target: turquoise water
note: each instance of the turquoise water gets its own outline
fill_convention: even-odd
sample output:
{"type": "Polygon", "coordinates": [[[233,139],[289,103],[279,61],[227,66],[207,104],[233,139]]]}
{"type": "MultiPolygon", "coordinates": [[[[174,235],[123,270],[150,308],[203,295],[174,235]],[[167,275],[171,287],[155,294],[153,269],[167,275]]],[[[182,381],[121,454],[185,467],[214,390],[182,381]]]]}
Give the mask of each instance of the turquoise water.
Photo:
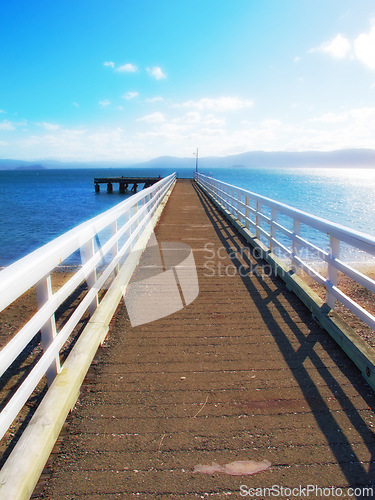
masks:
{"type": "MultiPolygon", "coordinates": [[[[76,170],[0,171],[0,232],[1,236],[0,257],[0,266],[6,266],[84,221],[111,207],[124,199],[124,195],[119,194],[116,185],[113,194],[107,193],[103,184],[101,193],[95,194],[93,181],[94,177],[124,175],[124,169],[84,169],[76,170]]],[[[375,236],[375,170],[365,169],[250,169],[235,168],[225,170],[221,169],[202,171],[224,181],[274,199],[313,214],[375,236]]],[[[126,175],[169,175],[173,170],[152,170],[126,169],[126,175]]],[[[177,172],[180,177],[192,177],[193,171],[189,169],[177,172]]]]}
{"type": "MultiPolygon", "coordinates": [[[[375,169],[297,168],[242,169],[238,168],[230,171],[218,170],[204,173],[211,174],[220,180],[235,185],[278,201],[311,214],[370,235],[375,236],[375,169]]],[[[349,262],[362,261],[373,262],[374,258],[347,245],[341,244],[340,258],[349,262]]],[[[328,250],[329,244],[329,238],[316,231],[301,225],[301,235],[324,250],[328,250]]],[[[279,217],[279,221],[292,231],[291,219],[279,217]]],[[[289,246],[289,240],[277,234],[278,239],[289,246]]],[[[304,256],[313,260],[316,258],[312,253],[304,256]]],[[[269,230],[267,225],[263,224],[264,229],[269,230]]]]}
{"type": "Polygon", "coordinates": [[[306,168],[302,169],[290,168],[288,169],[234,169],[230,171],[218,171],[212,172],[216,178],[223,181],[276,200],[309,213],[375,236],[375,169],[366,169],[306,168]]]}

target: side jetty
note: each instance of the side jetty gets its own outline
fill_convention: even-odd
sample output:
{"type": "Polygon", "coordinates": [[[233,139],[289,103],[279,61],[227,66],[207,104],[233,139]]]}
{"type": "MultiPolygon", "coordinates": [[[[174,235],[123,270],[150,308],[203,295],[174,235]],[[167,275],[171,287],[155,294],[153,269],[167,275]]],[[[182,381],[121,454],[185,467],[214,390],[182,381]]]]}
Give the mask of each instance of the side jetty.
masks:
{"type": "Polygon", "coordinates": [[[107,191],[112,193],[113,189],[113,184],[118,183],[120,193],[125,193],[126,190],[128,190],[129,186],[132,185],[130,191],[137,192],[138,186],[143,183],[144,187],[145,188],[149,187],[160,180],[162,177],[127,177],[124,176],[120,177],[114,177],[94,178],[95,192],[100,192],[100,184],[107,184],[107,191]]]}

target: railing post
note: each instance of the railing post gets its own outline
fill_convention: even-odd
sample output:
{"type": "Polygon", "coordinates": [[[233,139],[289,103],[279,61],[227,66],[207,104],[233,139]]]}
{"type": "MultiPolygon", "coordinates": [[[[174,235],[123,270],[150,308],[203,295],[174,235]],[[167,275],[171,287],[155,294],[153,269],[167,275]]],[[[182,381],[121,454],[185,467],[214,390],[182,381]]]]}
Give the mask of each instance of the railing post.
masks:
{"type": "Polygon", "coordinates": [[[141,207],[143,216],[142,214],[141,218],[141,222],[147,215],[143,209],[146,203],[146,198],[143,198],[141,201],[141,207]]]}
{"type": "MultiPolygon", "coordinates": [[[[129,209],[124,213],[123,218],[124,216],[124,224],[125,226],[128,222],[130,218],[130,209],[129,209]]],[[[130,225],[126,231],[125,231],[124,235],[125,237],[125,241],[128,241],[131,235],[131,227],[130,225]]],[[[120,261],[124,261],[127,257],[131,250],[131,246],[122,257],[120,261]]]]}
{"type": "MultiPolygon", "coordinates": [[[[84,258],[86,262],[94,256],[95,250],[94,242],[94,238],[91,238],[84,246],[84,258]]],[[[96,267],[94,268],[90,274],[86,278],[86,282],[89,289],[93,288],[97,279],[96,267]]],[[[98,293],[96,293],[94,298],[89,307],[89,311],[91,316],[92,316],[99,304],[98,293]]]]}
{"type": "Polygon", "coordinates": [[[296,219],[293,219],[293,232],[292,249],[291,268],[293,272],[297,273],[298,268],[298,264],[294,258],[299,256],[299,247],[300,247],[299,243],[295,240],[295,236],[299,236],[300,232],[300,221],[296,219]]]}
{"type": "MultiPolygon", "coordinates": [[[[131,226],[132,228],[131,233],[134,233],[136,230],[139,224],[138,217],[134,217],[134,221],[132,225],[131,226]]],[[[138,210],[138,205],[137,202],[132,208],[133,210],[133,214],[131,215],[135,216],[137,214],[138,210]]],[[[132,249],[135,245],[137,240],[138,239],[133,240],[131,247],[132,249]]],[[[159,192],[157,195],[157,200],[159,197],[159,192]]]]}
{"type": "Polygon", "coordinates": [[[271,252],[274,253],[275,249],[275,244],[273,240],[276,236],[276,229],[274,225],[274,222],[276,222],[277,216],[277,210],[274,208],[271,209],[271,214],[270,233],[270,243],[269,247],[271,252]]]}
{"type": "MultiPolygon", "coordinates": [[[[111,223],[111,235],[112,237],[116,235],[118,228],[117,220],[116,220],[111,223]]],[[[116,241],[113,246],[112,249],[112,259],[113,261],[116,257],[118,253],[118,241],[116,241]]],[[[117,264],[114,269],[114,272],[115,276],[118,274],[119,270],[119,264],[117,264]]]]}
{"type": "Polygon", "coordinates": [[[241,195],[239,191],[236,191],[236,201],[237,199],[236,208],[236,212],[237,218],[241,223],[241,212],[242,214],[240,207],[241,195]]]}
{"type": "Polygon", "coordinates": [[[216,199],[220,202],[220,199],[221,197],[219,193],[218,183],[212,180],[209,182],[211,182],[213,193],[216,199]]]}
{"type": "MultiPolygon", "coordinates": [[[[330,235],[330,244],[328,265],[327,272],[327,281],[333,286],[337,286],[338,271],[336,267],[331,264],[331,259],[335,259],[339,257],[340,249],[340,240],[330,235]]],[[[336,304],[336,300],[333,294],[332,294],[327,287],[326,298],[326,302],[328,306],[332,309],[334,309],[336,304]]]]}
{"type": "Polygon", "coordinates": [[[234,189],[232,188],[230,188],[230,206],[231,204],[230,212],[233,216],[234,214],[234,208],[235,210],[234,203],[234,199],[233,201],[234,195],[234,189]]]}
{"type": "Polygon", "coordinates": [[[256,203],[256,238],[260,239],[260,233],[259,229],[260,223],[260,218],[258,214],[261,213],[261,204],[258,200],[256,203]]]}
{"type": "MultiPolygon", "coordinates": [[[[151,194],[148,194],[145,198],[145,204],[148,204],[150,202],[151,198],[151,194]]],[[[147,213],[149,213],[150,212],[152,208],[152,203],[151,206],[149,204],[147,208],[147,213]]]]}
{"type": "Polygon", "coordinates": [[[245,212],[245,227],[249,229],[249,221],[248,223],[249,215],[249,209],[248,211],[249,203],[249,199],[247,195],[245,198],[245,203],[246,207],[245,212]]]}
{"type": "MultiPolygon", "coordinates": [[[[242,205],[240,210],[239,208],[240,216],[240,221],[244,226],[245,216],[245,215],[243,211],[242,210],[242,205]]],[[[240,203],[243,203],[243,196],[242,192],[240,193],[238,193],[238,198],[240,203]]]]}
{"type": "Polygon", "coordinates": [[[147,212],[149,213],[153,211],[154,203],[153,195],[151,192],[147,197],[147,203],[149,204],[148,207],[147,212]]]}
{"type": "MultiPolygon", "coordinates": [[[[39,281],[36,285],[37,302],[39,310],[52,296],[51,274],[39,281]]],[[[57,334],[56,328],[55,315],[53,314],[41,328],[41,338],[43,351],[45,352],[49,346],[50,346],[57,334]]],[[[55,377],[60,372],[60,362],[59,355],[57,355],[52,362],[46,372],[48,386],[51,385],[55,377]]]]}

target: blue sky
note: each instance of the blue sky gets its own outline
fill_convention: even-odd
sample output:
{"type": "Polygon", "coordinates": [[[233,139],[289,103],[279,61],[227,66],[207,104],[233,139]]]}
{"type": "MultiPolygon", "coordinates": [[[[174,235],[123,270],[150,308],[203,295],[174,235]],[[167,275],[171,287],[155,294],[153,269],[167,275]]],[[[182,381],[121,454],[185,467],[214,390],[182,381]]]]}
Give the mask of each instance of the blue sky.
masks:
{"type": "Polygon", "coordinates": [[[79,160],[142,160],[164,155],[191,156],[198,146],[200,156],[221,156],[254,150],[281,151],[328,150],[344,148],[375,148],[375,1],[368,0],[152,0],[0,0],[0,158],[79,160]]]}

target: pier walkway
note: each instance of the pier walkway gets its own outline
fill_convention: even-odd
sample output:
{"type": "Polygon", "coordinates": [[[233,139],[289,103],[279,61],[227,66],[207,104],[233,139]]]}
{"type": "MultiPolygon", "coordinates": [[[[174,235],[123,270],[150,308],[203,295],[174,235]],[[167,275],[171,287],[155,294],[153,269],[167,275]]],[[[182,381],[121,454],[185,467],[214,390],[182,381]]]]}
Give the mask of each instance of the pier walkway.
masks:
{"type": "MultiPolygon", "coordinates": [[[[184,242],[192,247],[199,278],[199,294],[195,301],[176,313],[151,323],[132,328],[123,301],[113,318],[107,340],[98,353],[82,388],[80,397],[66,424],[32,498],[65,499],[122,499],[251,498],[249,488],[302,488],[312,485],[322,488],[343,488],[343,498],[369,498],[371,495],[349,495],[346,488],[370,486],[375,482],[374,458],[375,444],[373,426],[374,395],[356,367],[312,317],[308,310],[280,279],[272,275],[268,266],[254,257],[244,241],[192,180],[178,180],[155,231],[158,241],[184,242]],[[239,460],[270,460],[270,469],[251,476],[207,475],[192,472],[196,464],[209,464],[213,461],[224,464],[239,460]]],[[[280,494],[279,498],[305,498],[304,494],[280,494]]],[[[318,492],[310,492],[310,498],[335,498],[318,492]]],[[[275,497],[266,493],[256,498],[275,497]]]]}

